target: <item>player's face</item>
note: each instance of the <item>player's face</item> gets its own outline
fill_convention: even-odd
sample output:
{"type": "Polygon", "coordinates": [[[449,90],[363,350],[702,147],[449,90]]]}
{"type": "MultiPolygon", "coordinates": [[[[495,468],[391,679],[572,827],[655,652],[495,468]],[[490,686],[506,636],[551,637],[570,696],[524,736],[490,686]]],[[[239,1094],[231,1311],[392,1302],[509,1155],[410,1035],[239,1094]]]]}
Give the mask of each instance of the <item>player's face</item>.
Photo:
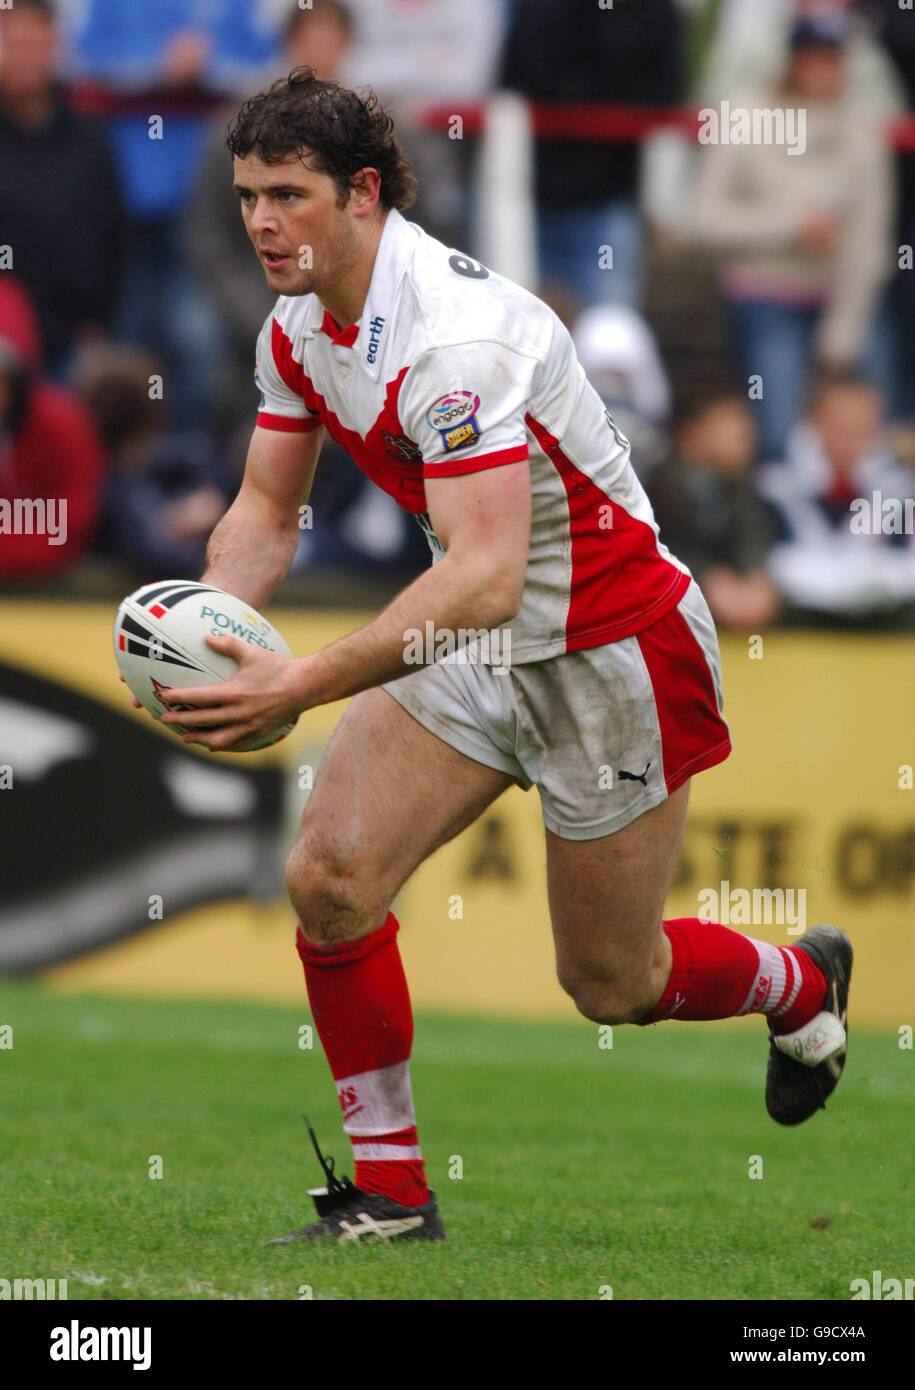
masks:
{"type": "Polygon", "coordinates": [[[316,171],[296,155],[278,164],[266,164],[252,153],[244,158],[235,157],[235,187],[240,197],[245,227],[264,269],[268,286],[276,295],[295,296],[329,290],[354,266],[361,250],[358,221],[353,215],[352,198],[341,206],[339,191],[331,176],[316,171]]]}

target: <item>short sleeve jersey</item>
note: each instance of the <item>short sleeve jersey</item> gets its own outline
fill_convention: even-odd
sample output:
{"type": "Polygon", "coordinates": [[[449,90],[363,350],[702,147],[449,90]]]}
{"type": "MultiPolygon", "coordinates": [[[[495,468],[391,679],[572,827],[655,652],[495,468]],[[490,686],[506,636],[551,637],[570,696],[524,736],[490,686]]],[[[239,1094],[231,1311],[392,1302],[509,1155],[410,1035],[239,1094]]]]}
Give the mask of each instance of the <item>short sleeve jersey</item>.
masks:
{"type": "Polygon", "coordinates": [[[393,209],[386,216],[362,319],[342,332],[314,295],[279,298],[258,339],[256,375],[262,399],[257,424],[266,429],[304,432],[323,425],[362,470],[424,526],[435,562],[444,553],[428,518],[425,482],[526,461],[531,472],[532,524],[525,588],[519,613],[509,622],[511,662],[528,662],[625,638],[639,632],[676,606],[691,581],[690,572],[661,543],[648,499],[631,466],[629,448],[577,361],[570,335],[553,312],[535,296],[433,238],[393,209]]]}

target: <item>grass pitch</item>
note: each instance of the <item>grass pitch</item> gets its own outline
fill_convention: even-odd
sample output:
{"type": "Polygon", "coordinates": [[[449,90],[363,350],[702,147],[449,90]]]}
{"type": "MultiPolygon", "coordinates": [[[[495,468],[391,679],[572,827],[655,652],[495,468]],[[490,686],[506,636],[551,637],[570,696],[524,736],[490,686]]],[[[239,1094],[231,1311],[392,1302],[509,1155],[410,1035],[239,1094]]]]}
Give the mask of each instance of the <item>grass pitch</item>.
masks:
{"type": "Polygon", "coordinates": [[[420,1017],[412,1067],[421,1141],[443,1212],[448,1241],[378,1247],[264,1248],[262,1242],[311,1220],[306,1188],[322,1181],[299,1114],[306,1110],[341,1173],[353,1170],[323,1052],[298,1047],[308,1011],[261,1006],[56,996],[30,984],[0,983],[0,1024],[13,1026],[13,1047],[0,1048],[4,1124],[0,1146],[0,1278],[67,1278],[70,1299],[600,1299],[611,1287],[613,1299],[849,1299],[852,1278],[915,1276],[915,1060],[894,1037],[853,1034],[847,1072],[828,1109],[794,1131],[780,1129],[764,1114],[765,1030],[676,1024],[614,1030],[612,1051],[599,1048],[597,1026],[420,1017]]]}

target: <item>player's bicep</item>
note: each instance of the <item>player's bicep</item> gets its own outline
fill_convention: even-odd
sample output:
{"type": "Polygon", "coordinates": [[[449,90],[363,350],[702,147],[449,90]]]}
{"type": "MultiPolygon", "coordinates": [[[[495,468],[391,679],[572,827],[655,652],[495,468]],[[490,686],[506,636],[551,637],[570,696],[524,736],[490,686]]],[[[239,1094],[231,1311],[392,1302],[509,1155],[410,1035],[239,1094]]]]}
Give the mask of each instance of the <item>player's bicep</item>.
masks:
{"type": "Polygon", "coordinates": [[[284,529],[298,526],[299,510],[308,500],[324,435],[323,426],[303,434],[256,427],[253,432],[238,500],[246,509],[255,511],[266,524],[284,529]]]}
{"type": "Polygon", "coordinates": [[[476,573],[485,573],[493,584],[510,599],[515,607],[520,604],[526,573],[530,539],[532,507],[529,463],[525,460],[454,477],[426,478],[425,488],[429,517],[435,532],[453,563],[472,566],[476,573]]]}

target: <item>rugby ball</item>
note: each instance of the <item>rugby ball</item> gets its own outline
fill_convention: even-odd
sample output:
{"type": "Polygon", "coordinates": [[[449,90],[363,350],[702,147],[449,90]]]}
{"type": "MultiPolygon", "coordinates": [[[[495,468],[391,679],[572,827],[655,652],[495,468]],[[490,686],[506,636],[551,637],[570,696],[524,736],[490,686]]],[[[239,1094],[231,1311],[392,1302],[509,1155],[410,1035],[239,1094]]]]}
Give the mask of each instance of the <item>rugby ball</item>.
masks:
{"type": "MultiPolygon", "coordinates": [[[[196,581],[174,580],[146,584],[122,600],[114,623],[114,646],[117,663],[129,689],[157,720],[161,718],[169,688],[209,685],[229,679],[239,669],[236,660],[207,646],[205,635],[233,635],[249,643],[292,657],[289,646],[266,618],[231,594],[196,581]]],[[[277,743],[294,728],[294,721],[261,740],[231,751],[253,751],[277,743]]],[[[164,726],[180,736],[186,731],[175,723],[164,726]]]]}

